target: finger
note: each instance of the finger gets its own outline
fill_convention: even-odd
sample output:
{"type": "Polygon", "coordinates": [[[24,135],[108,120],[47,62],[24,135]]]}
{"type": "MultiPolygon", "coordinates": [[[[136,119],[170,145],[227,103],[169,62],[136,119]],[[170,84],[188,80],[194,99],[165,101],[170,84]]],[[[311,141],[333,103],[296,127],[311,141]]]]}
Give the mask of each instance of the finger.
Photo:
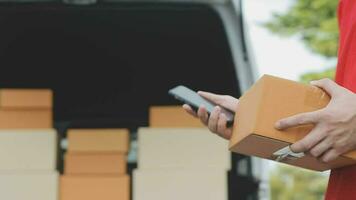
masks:
{"type": "Polygon", "coordinates": [[[233,112],[236,112],[239,100],[231,96],[223,96],[224,99],[221,103],[217,104],[233,112]]]}
{"type": "Polygon", "coordinates": [[[200,120],[203,124],[207,126],[208,124],[209,116],[205,107],[203,106],[202,106],[198,109],[198,113],[197,114],[200,120]]]}
{"type": "Polygon", "coordinates": [[[222,102],[223,100],[223,95],[220,95],[208,92],[202,91],[198,91],[198,94],[204,98],[206,98],[208,100],[218,104],[222,102]]]}
{"type": "Polygon", "coordinates": [[[219,117],[218,123],[217,126],[217,133],[222,137],[224,137],[224,133],[226,129],[226,118],[222,112],[219,117]]]}
{"type": "Polygon", "coordinates": [[[332,96],[333,96],[338,92],[338,88],[340,87],[338,84],[331,80],[326,78],[323,79],[314,81],[311,82],[312,86],[313,85],[323,89],[324,90],[329,94],[332,96]]]}
{"type": "Polygon", "coordinates": [[[224,138],[228,140],[230,140],[232,136],[232,129],[231,128],[227,128],[225,132],[224,133],[224,138]]]}
{"type": "Polygon", "coordinates": [[[293,116],[282,119],[276,122],[275,127],[276,129],[281,130],[297,126],[308,124],[313,124],[317,123],[320,118],[321,113],[320,109],[319,111],[317,111],[305,113],[298,114],[293,116]]]}
{"type": "Polygon", "coordinates": [[[225,95],[219,95],[207,92],[199,91],[198,94],[204,98],[229,110],[235,112],[238,104],[238,99],[235,98],[231,96],[225,95]]]}
{"type": "Polygon", "coordinates": [[[328,150],[321,158],[321,161],[326,163],[329,162],[330,162],[336,159],[340,154],[334,149],[332,149],[328,150]]]}
{"type": "Polygon", "coordinates": [[[331,148],[333,143],[332,144],[332,140],[329,138],[325,138],[325,139],[320,142],[320,143],[316,145],[310,150],[310,154],[314,157],[318,158],[319,157],[331,148]]]}
{"type": "Polygon", "coordinates": [[[217,105],[217,108],[216,106],[210,115],[208,125],[209,130],[214,133],[217,133],[217,126],[220,113],[220,109],[217,105]]]}
{"type": "Polygon", "coordinates": [[[325,135],[324,132],[317,127],[316,126],[313,130],[302,139],[298,141],[291,145],[291,150],[296,153],[305,152],[306,152],[310,150],[321,141],[326,137],[326,133],[325,135]]]}
{"type": "Polygon", "coordinates": [[[226,139],[230,139],[231,137],[231,130],[227,128],[226,123],[227,125],[227,118],[225,114],[221,113],[219,117],[217,131],[218,132],[220,136],[226,139]]]}
{"type": "Polygon", "coordinates": [[[191,115],[195,117],[198,117],[197,113],[187,104],[185,104],[182,106],[185,111],[191,115]]]}

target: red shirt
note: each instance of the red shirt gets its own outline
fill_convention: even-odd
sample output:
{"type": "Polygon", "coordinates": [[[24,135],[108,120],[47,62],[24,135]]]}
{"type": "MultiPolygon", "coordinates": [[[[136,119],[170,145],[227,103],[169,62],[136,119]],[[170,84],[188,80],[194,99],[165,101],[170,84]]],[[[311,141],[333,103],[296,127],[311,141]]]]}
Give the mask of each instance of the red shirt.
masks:
{"type": "MultiPolygon", "coordinates": [[[[356,93],[356,0],[340,0],[338,11],[339,23],[340,35],[339,48],[338,63],[336,77],[336,82],[342,86],[356,93]]],[[[356,165],[333,170],[332,170],[326,195],[326,200],[356,200],[356,165]]]]}

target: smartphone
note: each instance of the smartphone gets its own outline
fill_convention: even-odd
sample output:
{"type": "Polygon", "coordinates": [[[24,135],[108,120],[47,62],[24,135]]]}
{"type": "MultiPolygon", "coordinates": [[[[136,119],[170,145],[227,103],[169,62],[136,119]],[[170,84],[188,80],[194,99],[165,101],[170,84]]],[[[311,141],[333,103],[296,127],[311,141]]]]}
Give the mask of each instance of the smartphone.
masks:
{"type": "MultiPolygon", "coordinates": [[[[190,105],[196,112],[200,106],[203,105],[206,109],[209,115],[217,105],[200,96],[198,93],[184,86],[180,85],[170,90],[169,91],[168,93],[175,98],[183,103],[190,105]]],[[[222,114],[223,112],[227,118],[227,126],[230,127],[233,125],[234,119],[234,113],[220,106],[222,114]]]]}

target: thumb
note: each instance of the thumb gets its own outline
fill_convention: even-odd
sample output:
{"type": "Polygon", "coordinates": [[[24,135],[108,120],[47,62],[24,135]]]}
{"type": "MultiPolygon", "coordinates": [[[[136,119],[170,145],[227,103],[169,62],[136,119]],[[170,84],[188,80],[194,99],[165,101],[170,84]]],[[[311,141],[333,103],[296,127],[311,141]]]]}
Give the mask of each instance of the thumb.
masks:
{"type": "Polygon", "coordinates": [[[338,84],[331,80],[327,78],[325,78],[323,79],[309,82],[312,84],[310,85],[312,85],[320,88],[326,91],[329,95],[333,96],[336,95],[340,86],[338,84]]]}
{"type": "Polygon", "coordinates": [[[198,91],[198,94],[204,98],[216,104],[220,104],[223,103],[224,99],[222,95],[220,95],[208,92],[202,91],[198,91]]]}
{"type": "Polygon", "coordinates": [[[231,96],[225,95],[220,95],[207,92],[199,91],[198,94],[204,98],[220,106],[233,112],[236,112],[236,110],[238,103],[238,99],[235,98],[231,96]]]}

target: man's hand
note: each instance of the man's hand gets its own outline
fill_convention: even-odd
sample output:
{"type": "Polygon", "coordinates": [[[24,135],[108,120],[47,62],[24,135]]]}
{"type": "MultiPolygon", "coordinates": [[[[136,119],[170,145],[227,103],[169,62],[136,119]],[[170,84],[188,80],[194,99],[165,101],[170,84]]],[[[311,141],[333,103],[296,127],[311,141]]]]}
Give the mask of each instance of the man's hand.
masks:
{"type": "Polygon", "coordinates": [[[315,125],[312,131],[305,137],[301,140],[291,145],[291,150],[297,153],[300,152],[308,152],[313,156],[318,158],[324,162],[329,162],[336,159],[339,156],[349,151],[356,149],[356,94],[338,85],[329,79],[322,79],[322,80],[310,82],[313,85],[319,87],[326,91],[331,97],[330,103],[323,109],[314,112],[304,113],[289,117],[278,121],[275,126],[280,130],[306,124],[313,124],[315,125]]]}
{"type": "Polygon", "coordinates": [[[198,91],[198,94],[204,98],[218,105],[214,109],[209,118],[209,116],[205,107],[204,106],[200,106],[197,113],[193,111],[191,107],[186,104],[182,106],[187,112],[195,117],[199,118],[203,124],[207,126],[211,132],[215,133],[222,137],[226,139],[230,139],[232,134],[232,128],[226,128],[227,121],[227,117],[221,111],[220,106],[233,112],[235,112],[238,104],[238,99],[227,95],[219,95],[211,93],[198,91]]]}

